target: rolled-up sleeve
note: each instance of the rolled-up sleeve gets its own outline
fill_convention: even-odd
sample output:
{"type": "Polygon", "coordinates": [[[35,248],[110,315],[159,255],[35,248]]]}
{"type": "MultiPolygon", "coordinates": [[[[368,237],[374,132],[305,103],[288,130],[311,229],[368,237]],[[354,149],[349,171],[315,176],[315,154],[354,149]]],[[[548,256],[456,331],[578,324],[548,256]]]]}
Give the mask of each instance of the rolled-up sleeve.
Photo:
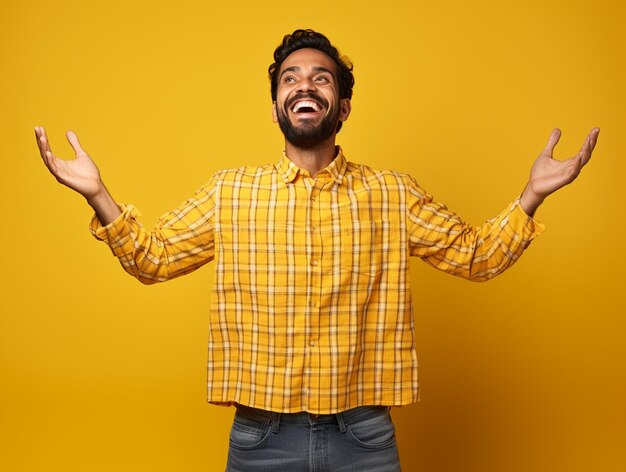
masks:
{"type": "Polygon", "coordinates": [[[518,197],[497,216],[478,226],[470,226],[444,205],[436,202],[412,180],[409,189],[408,205],[409,241],[411,255],[420,257],[426,262],[440,270],[475,281],[484,281],[496,276],[515,263],[533,239],[544,231],[545,226],[528,215],[521,208],[518,197]]]}
{"type": "Polygon", "coordinates": [[[140,214],[133,205],[119,204],[122,213],[117,219],[104,227],[95,214],[90,223],[90,230],[94,237],[106,243],[126,271],[143,283],[149,284],[165,281],[193,271],[214,258],[214,229],[213,221],[215,206],[215,176],[209,183],[199,189],[194,196],[184,202],[177,208],[165,214],[160,218],[152,231],[147,231],[139,220],[140,214]]]}

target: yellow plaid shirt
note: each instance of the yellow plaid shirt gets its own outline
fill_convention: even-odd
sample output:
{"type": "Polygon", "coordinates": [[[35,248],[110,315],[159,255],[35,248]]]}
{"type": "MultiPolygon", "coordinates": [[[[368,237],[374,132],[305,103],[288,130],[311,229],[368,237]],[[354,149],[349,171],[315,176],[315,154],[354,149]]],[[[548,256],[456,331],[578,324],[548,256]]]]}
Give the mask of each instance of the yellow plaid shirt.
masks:
{"type": "Polygon", "coordinates": [[[279,412],[333,413],[363,405],[402,405],[415,402],[419,388],[409,275],[409,256],[417,256],[438,269],[473,280],[487,280],[511,266],[542,228],[523,212],[517,199],[497,217],[478,227],[471,227],[425,193],[409,175],[391,171],[380,171],[346,161],[340,149],[335,160],[313,178],[284,155],[277,164],[220,171],[190,199],[160,218],[153,232],[147,232],[136,219],[137,209],[120,204],[123,214],[104,228],[94,216],[90,227],[94,235],[108,244],[126,271],[145,283],[161,282],[192,271],[215,258],[215,276],[212,291],[208,359],[208,398],[211,403],[236,403],[279,412]]]}

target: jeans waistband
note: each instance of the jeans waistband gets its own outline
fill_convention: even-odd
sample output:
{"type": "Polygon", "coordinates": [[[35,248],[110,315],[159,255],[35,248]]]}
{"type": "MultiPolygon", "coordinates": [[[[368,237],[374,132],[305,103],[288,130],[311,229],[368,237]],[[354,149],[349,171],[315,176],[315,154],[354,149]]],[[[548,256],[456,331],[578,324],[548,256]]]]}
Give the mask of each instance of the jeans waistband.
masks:
{"type": "Polygon", "coordinates": [[[281,413],[250,407],[244,405],[236,404],[238,414],[264,422],[270,423],[274,432],[278,431],[280,423],[301,424],[311,425],[329,423],[335,423],[339,425],[341,432],[345,431],[346,424],[360,417],[389,411],[389,407],[385,406],[364,406],[358,407],[334,414],[312,414],[307,412],[287,413],[281,413]]]}

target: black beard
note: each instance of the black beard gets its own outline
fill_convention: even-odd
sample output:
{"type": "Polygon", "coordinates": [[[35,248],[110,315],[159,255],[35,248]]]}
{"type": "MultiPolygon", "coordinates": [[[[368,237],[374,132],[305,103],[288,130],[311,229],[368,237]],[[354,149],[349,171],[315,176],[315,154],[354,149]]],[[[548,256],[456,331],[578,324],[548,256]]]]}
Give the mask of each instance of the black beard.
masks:
{"type": "MultiPolygon", "coordinates": [[[[286,110],[277,109],[278,120],[279,126],[284,135],[286,140],[292,145],[301,149],[311,149],[330,138],[336,131],[338,120],[338,107],[333,107],[333,111],[325,116],[319,126],[314,126],[306,120],[301,122],[300,127],[295,127],[290,120],[286,110]]],[[[302,95],[296,99],[303,99],[302,95]]],[[[296,100],[292,100],[288,103],[292,103],[296,100]]],[[[319,102],[320,98],[315,100],[319,102]]]]}

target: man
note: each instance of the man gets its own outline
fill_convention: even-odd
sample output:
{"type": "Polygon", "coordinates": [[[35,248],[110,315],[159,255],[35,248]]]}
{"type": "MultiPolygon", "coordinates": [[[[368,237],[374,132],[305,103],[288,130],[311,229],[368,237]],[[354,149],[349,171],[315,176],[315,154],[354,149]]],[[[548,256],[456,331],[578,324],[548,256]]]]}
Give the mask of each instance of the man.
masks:
{"type": "Polygon", "coordinates": [[[276,49],[270,73],[274,117],[285,137],[284,155],[276,164],[221,171],[178,208],[164,215],[149,233],[136,220],[137,212],[131,205],[118,205],[104,186],[97,169],[72,132],[67,133],[77,159],[67,162],[53,156],[43,127],[35,130],[40,152],[49,170],[60,182],[82,194],[97,213],[90,225],[95,236],[108,244],[125,269],[144,283],[163,281],[189,272],[212,260],[216,260],[209,339],[208,394],[209,402],[236,406],[227,471],[397,471],[400,467],[389,407],[413,403],[417,397],[417,367],[408,272],[409,255],[419,257],[439,269],[474,280],[487,280],[511,266],[542,228],[531,218],[545,197],[574,180],[590,158],[600,130],[592,129],[578,154],[567,161],[554,161],[551,156],[561,132],[553,131],[546,147],[534,163],[526,189],[500,215],[477,228],[470,227],[421,189],[412,178],[398,172],[380,171],[348,161],[334,140],[351,113],[352,67],[321,33],[297,29],[276,49]]]}

